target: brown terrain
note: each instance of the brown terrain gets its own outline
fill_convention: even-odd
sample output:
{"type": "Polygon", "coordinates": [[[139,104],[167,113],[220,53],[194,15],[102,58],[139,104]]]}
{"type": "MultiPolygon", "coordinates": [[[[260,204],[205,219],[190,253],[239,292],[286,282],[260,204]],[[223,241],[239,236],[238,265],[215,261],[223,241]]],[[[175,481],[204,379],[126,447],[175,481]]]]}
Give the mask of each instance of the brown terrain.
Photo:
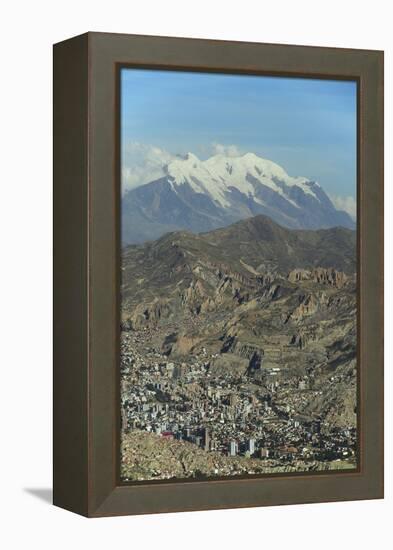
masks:
{"type": "Polygon", "coordinates": [[[122,265],[122,347],[124,354],[122,388],[124,441],[122,451],[124,474],[126,478],[187,477],[198,471],[202,475],[233,475],[244,472],[297,471],[335,467],[332,459],[343,465],[348,458],[353,466],[356,447],[356,233],[348,229],[336,228],[315,231],[285,229],[263,215],[199,235],[182,231],[166,235],[156,241],[124,248],[122,265]],[[208,430],[212,441],[202,449],[198,436],[204,430],[208,430]],[[251,453],[239,450],[251,439],[257,442],[251,453]],[[171,442],[160,436],[161,426],[175,435],[171,442]],[[227,457],[230,441],[236,441],[236,456],[227,457]],[[270,449],[269,459],[255,456],[270,449]],[[296,451],[279,453],[285,444],[296,451]],[[160,448],[162,460],[158,460],[154,447],[160,448]],[[202,412],[194,415],[190,411],[199,407],[202,412]],[[144,404],[135,409],[133,399],[144,404]],[[175,374],[168,374],[168,369],[175,369],[175,374]],[[145,402],[143,388],[147,388],[145,402]]]}

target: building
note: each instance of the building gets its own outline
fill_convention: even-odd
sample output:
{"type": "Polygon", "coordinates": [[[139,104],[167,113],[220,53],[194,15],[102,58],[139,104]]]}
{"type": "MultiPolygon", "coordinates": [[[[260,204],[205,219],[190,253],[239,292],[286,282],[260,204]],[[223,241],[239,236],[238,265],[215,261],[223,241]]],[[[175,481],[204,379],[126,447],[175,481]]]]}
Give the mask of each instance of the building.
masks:
{"type": "Polygon", "coordinates": [[[207,451],[209,451],[210,447],[210,439],[209,432],[208,428],[204,428],[204,449],[207,451]]]}
{"type": "Polygon", "coordinates": [[[268,458],[269,456],[269,450],[267,448],[263,447],[262,447],[259,452],[260,452],[260,458],[268,458]]]}
{"type": "Polygon", "coordinates": [[[236,456],[238,452],[238,443],[235,441],[231,441],[229,447],[229,456],[236,456]]]}
{"type": "Polygon", "coordinates": [[[237,405],[238,403],[238,396],[234,393],[232,393],[229,398],[229,403],[232,407],[237,405]]]}

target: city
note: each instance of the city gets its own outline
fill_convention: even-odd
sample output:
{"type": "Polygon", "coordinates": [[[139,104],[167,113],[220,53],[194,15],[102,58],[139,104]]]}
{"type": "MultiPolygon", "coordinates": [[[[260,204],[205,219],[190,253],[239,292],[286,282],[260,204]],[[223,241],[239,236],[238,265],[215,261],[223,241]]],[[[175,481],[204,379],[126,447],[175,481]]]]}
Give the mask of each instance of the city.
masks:
{"type": "MultiPolygon", "coordinates": [[[[263,471],[263,461],[285,466],[301,461],[326,463],[347,461],[356,458],[356,430],[343,427],[333,427],[319,418],[300,414],[304,404],[323,394],[315,374],[311,373],[301,377],[291,375],[278,367],[263,368],[263,361],[251,372],[233,375],[229,372],[216,374],[213,367],[217,354],[209,356],[204,348],[201,354],[189,357],[187,362],[170,360],[159,350],[149,346],[153,338],[148,328],[138,331],[123,331],[121,339],[121,371],[122,421],[123,431],[140,430],[156,434],[163,438],[189,442],[208,452],[216,452],[230,457],[241,456],[248,458],[259,458],[262,462],[258,471],[263,471]]],[[[333,375],[327,383],[333,385],[341,381],[333,375]]]]}

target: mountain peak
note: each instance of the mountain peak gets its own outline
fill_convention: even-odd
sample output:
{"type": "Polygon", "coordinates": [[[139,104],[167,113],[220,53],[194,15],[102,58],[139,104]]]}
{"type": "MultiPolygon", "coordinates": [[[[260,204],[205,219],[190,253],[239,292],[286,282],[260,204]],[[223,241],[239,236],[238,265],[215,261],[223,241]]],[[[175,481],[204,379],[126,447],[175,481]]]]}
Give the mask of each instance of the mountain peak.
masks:
{"type": "Polygon", "coordinates": [[[249,160],[254,161],[266,160],[258,156],[254,153],[250,152],[248,152],[241,156],[243,157],[242,158],[247,161],[249,160]]]}
{"type": "Polygon", "coordinates": [[[314,200],[319,201],[318,195],[313,190],[306,177],[290,177],[283,168],[270,160],[264,159],[251,152],[236,157],[219,154],[202,161],[194,154],[189,152],[182,158],[177,158],[169,163],[166,168],[166,172],[170,178],[173,185],[177,186],[187,184],[197,193],[207,195],[214,201],[222,207],[229,207],[228,195],[233,188],[248,197],[256,197],[261,186],[267,187],[279,195],[294,207],[298,207],[289,188],[296,187],[301,190],[304,194],[312,196],[314,200]]]}
{"type": "Polygon", "coordinates": [[[184,158],[184,160],[189,161],[200,162],[200,159],[194,154],[190,152],[187,152],[184,158]]]}
{"type": "MultiPolygon", "coordinates": [[[[126,195],[124,201],[130,211],[130,218],[124,221],[128,226],[137,225],[136,234],[141,234],[142,228],[150,236],[158,237],[168,231],[183,229],[199,232],[226,226],[239,220],[262,214],[269,216],[282,226],[293,228],[313,229],[340,226],[354,228],[354,224],[348,214],[336,209],[320,185],[304,177],[292,177],[279,165],[252,152],[239,156],[218,154],[202,161],[191,151],[185,155],[171,160],[164,168],[164,177],[137,188],[126,195]]],[[[139,242],[129,240],[126,236],[126,242],[139,242]]]]}

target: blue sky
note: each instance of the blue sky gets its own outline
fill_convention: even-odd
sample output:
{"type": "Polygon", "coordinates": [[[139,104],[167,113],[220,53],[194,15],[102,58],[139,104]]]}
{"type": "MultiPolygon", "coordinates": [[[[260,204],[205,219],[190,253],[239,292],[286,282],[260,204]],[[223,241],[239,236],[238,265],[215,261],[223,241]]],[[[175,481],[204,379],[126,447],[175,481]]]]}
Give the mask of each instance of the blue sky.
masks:
{"type": "Polygon", "coordinates": [[[202,159],[207,158],[219,147],[246,152],[250,151],[279,163],[291,176],[304,176],[318,181],[330,195],[356,198],[356,82],[292,78],[216,74],[130,69],[122,69],[121,120],[122,146],[135,142],[144,147],[154,146],[172,154],[183,154],[190,151],[202,159]]]}

